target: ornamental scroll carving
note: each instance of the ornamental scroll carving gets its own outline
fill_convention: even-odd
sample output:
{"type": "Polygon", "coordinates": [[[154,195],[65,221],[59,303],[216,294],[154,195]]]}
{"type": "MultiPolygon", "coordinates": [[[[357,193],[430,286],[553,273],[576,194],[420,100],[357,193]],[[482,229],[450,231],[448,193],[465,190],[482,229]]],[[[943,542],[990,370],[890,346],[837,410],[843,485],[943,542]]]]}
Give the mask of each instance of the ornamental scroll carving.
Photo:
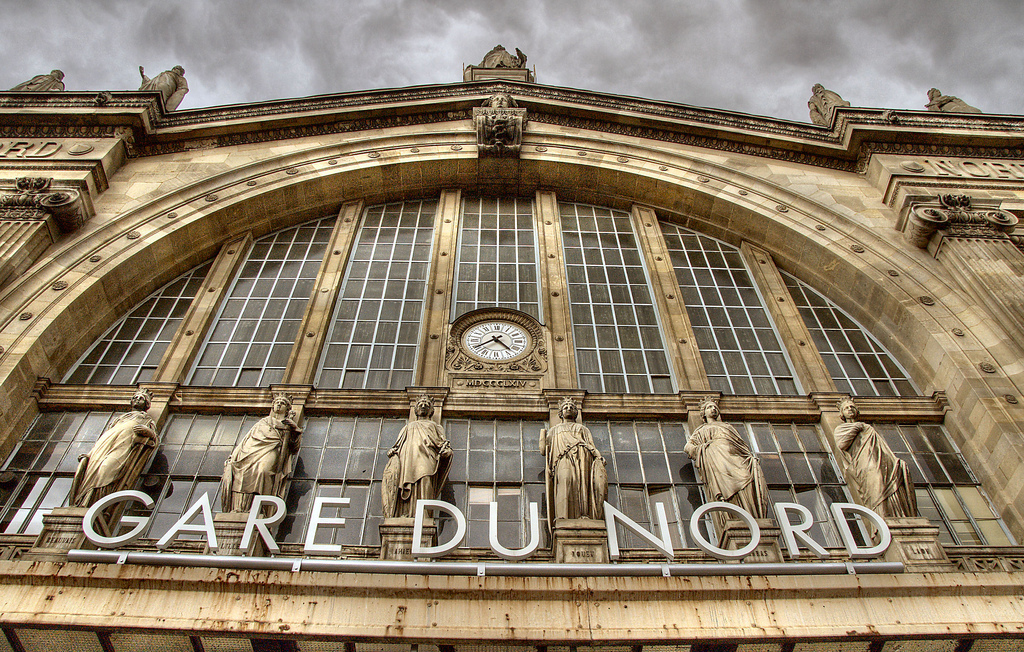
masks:
{"type": "Polygon", "coordinates": [[[0,198],[0,220],[44,220],[51,214],[62,231],[69,234],[84,224],[86,218],[84,206],[80,193],[76,190],[69,188],[56,189],[52,187],[52,178],[43,178],[24,177],[16,180],[14,188],[4,188],[0,198]]]}
{"type": "Polygon", "coordinates": [[[451,372],[490,373],[520,373],[533,375],[546,373],[548,365],[548,353],[545,342],[543,330],[539,323],[527,314],[516,311],[495,308],[477,310],[461,316],[452,324],[446,345],[446,368],[451,372]],[[467,331],[474,326],[488,321],[505,321],[520,326],[529,334],[531,342],[523,354],[509,360],[488,361],[472,355],[466,349],[463,341],[467,331]]]}
{"type": "Polygon", "coordinates": [[[993,208],[976,207],[969,196],[961,194],[944,194],[938,196],[934,201],[912,204],[905,232],[906,237],[911,243],[920,248],[926,248],[932,235],[941,229],[952,237],[987,239],[1004,239],[1009,238],[1019,220],[1010,212],[993,208]]]}
{"type": "Polygon", "coordinates": [[[526,122],[526,109],[520,108],[509,94],[496,94],[487,99],[481,107],[474,108],[473,116],[477,135],[478,152],[480,156],[509,157],[518,157],[521,148],[523,129],[526,122]]]}

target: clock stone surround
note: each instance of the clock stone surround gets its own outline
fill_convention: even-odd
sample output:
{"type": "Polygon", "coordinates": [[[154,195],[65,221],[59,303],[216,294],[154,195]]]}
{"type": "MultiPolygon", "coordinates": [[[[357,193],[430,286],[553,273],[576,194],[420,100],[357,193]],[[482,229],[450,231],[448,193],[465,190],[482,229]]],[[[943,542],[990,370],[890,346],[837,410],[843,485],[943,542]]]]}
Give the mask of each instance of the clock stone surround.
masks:
{"type": "Polygon", "coordinates": [[[451,324],[446,345],[446,369],[452,386],[462,389],[537,391],[542,388],[544,377],[548,370],[548,332],[534,317],[516,310],[495,307],[479,309],[462,315],[451,324]]]}

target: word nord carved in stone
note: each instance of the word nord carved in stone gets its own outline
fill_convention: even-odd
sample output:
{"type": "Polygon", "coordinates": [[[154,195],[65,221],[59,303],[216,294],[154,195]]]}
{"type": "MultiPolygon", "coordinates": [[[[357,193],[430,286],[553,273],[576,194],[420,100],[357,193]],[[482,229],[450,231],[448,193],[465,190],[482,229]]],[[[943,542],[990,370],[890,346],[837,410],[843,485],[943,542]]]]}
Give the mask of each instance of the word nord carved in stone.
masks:
{"type": "MultiPolygon", "coordinates": [[[[710,502],[695,510],[689,521],[689,532],[697,547],[720,560],[737,560],[751,554],[759,544],[760,530],[756,520],[745,510],[729,503],[710,502]],[[724,549],[707,540],[702,532],[701,518],[713,510],[727,511],[746,524],[750,531],[750,542],[739,550],[724,549]]],[[[430,558],[443,556],[460,546],[465,539],[468,524],[465,516],[455,505],[439,500],[419,500],[416,505],[411,553],[413,557],[430,558]],[[455,522],[455,532],[449,540],[433,546],[423,546],[422,535],[428,510],[447,513],[455,522]]],[[[884,520],[870,509],[851,503],[832,503],[830,508],[847,552],[854,559],[877,557],[885,552],[891,541],[891,534],[884,520]],[[852,513],[868,521],[877,532],[878,544],[866,546],[859,545],[848,521],[852,513]]],[[[85,537],[97,547],[111,549],[121,547],[139,539],[148,527],[151,516],[124,515],[121,519],[121,529],[134,525],[130,531],[116,536],[101,535],[96,528],[96,520],[105,509],[118,503],[139,502],[151,510],[155,503],[150,496],[140,491],[127,490],[109,494],[92,505],[86,513],[82,524],[85,537]]],[[[659,535],[654,534],[605,501],[604,508],[609,556],[613,561],[619,558],[618,527],[622,526],[653,546],[671,561],[675,557],[665,507],[655,502],[653,511],[659,535]]],[[[819,558],[829,557],[830,553],[807,534],[813,524],[813,516],[807,508],[795,503],[775,503],[774,512],[790,557],[799,557],[801,544],[819,558]],[[790,516],[795,513],[800,521],[793,523],[790,516]]],[[[249,549],[254,536],[260,536],[269,552],[277,553],[281,551],[269,528],[284,519],[286,508],[284,501],[276,496],[256,495],[246,521],[240,548],[249,549]],[[270,508],[270,515],[264,515],[265,508],[270,508]]],[[[157,548],[164,550],[182,533],[202,534],[212,552],[219,549],[209,494],[205,493],[158,539],[157,548]]],[[[346,519],[342,517],[323,516],[324,507],[339,508],[349,506],[350,498],[316,497],[311,508],[304,550],[306,554],[339,554],[341,545],[315,543],[318,529],[344,527],[346,519]]],[[[503,559],[516,560],[528,558],[538,550],[540,542],[540,523],[538,505],[532,502],[528,505],[529,542],[520,549],[507,549],[497,539],[497,502],[490,502],[488,543],[492,551],[503,559]]]]}
{"type": "Polygon", "coordinates": [[[7,158],[46,158],[54,155],[62,148],[62,144],[54,141],[13,141],[11,142],[0,142],[0,157],[7,158]]]}

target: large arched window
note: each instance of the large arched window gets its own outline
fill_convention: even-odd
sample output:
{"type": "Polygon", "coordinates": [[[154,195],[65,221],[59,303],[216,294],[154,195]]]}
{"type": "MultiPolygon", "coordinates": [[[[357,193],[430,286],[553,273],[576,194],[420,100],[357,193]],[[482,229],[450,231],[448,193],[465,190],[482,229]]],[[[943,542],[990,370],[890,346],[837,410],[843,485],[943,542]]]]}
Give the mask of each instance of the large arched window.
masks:
{"type": "MultiPolygon", "coordinates": [[[[830,546],[839,545],[827,505],[851,497],[826,429],[807,415],[817,405],[801,393],[815,390],[790,364],[791,345],[774,325],[759,278],[747,268],[741,249],[667,221],[654,225],[667,253],[652,254],[633,213],[581,203],[467,195],[461,202],[413,199],[366,207],[348,223],[330,216],[266,235],[254,241],[209,317],[207,332],[174,338],[194,296],[218,290],[204,285],[207,263],[166,284],[107,331],[65,377],[65,384],[92,384],[91,391],[122,397],[125,385],[153,380],[182,383],[189,402],[168,408],[160,448],[142,486],[157,501],[151,535],[165,529],[204,491],[216,502],[225,458],[261,413],[238,402],[237,388],[266,388],[285,379],[300,386],[311,382],[318,400],[305,413],[303,442],[286,497],[288,512],[277,536],[294,553],[304,540],[310,507],[317,496],[348,497],[347,526],[320,535],[349,547],[379,546],[380,480],[384,462],[408,414],[403,391],[419,378],[444,378],[444,328],[464,313],[481,308],[510,308],[538,319],[551,343],[563,343],[576,368],[539,387],[502,393],[499,401],[485,391],[445,406],[443,424],[456,455],[444,497],[470,518],[469,546],[485,547],[488,504],[498,502],[500,541],[511,547],[526,541],[526,504],[545,504],[544,461],[536,446],[540,429],[550,427],[543,391],[568,390],[583,396],[584,419],[609,463],[609,500],[639,523],[650,525],[653,502],[665,504],[676,545],[688,544],[686,524],[695,507],[708,499],[683,448],[689,434],[687,406],[669,395],[689,390],[671,352],[684,335],[672,330],[681,319],[692,329],[708,388],[744,409],[728,417],[760,458],[774,501],[799,502],[814,514],[812,536],[830,546]],[[183,378],[154,378],[165,356],[196,361],[183,378]],[[322,282],[332,257],[339,282],[322,282]],[[563,331],[552,331],[558,309],[566,316],[563,331]],[[295,355],[304,342],[316,342],[315,352],[295,355]],[[323,327],[303,328],[321,310],[323,327]]],[[[1009,537],[946,431],[938,409],[922,423],[908,423],[898,410],[877,420],[877,429],[914,474],[921,514],[934,521],[947,544],[1007,544],[1009,537]]],[[[49,403],[6,461],[0,474],[0,534],[38,533],[42,514],[66,501],[78,456],[88,451],[113,415],[110,409],[73,413],[57,400],[49,403]]],[[[875,338],[826,298],[791,275],[782,278],[840,392],[921,401],[907,375],[875,338]]],[[[622,546],[641,545],[623,532],[622,546]]],[[[447,392],[469,392],[453,383],[447,392]]]]}

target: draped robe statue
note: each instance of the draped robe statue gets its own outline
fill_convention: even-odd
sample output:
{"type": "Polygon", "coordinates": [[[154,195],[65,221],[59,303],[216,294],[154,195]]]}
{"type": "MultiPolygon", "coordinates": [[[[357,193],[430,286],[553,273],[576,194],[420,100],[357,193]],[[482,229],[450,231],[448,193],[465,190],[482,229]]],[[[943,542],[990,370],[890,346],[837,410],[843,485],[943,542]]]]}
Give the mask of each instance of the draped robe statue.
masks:
{"type": "Polygon", "coordinates": [[[856,420],[859,415],[859,410],[851,399],[845,399],[838,404],[844,422],[836,427],[834,433],[837,444],[846,457],[848,476],[852,476],[859,488],[864,505],[884,517],[917,517],[916,495],[911,477],[906,463],[895,455],[878,432],[870,425],[856,420]]]}
{"type": "MultiPolygon", "coordinates": [[[[717,402],[713,399],[706,399],[700,403],[700,412],[704,423],[693,432],[683,450],[693,461],[705,486],[709,499],[733,504],[747,511],[756,519],[769,519],[767,484],[762,470],[747,441],[730,425],[721,421],[717,402]]],[[[721,527],[717,518],[716,527],[721,527]]]]}
{"type": "Polygon", "coordinates": [[[162,72],[151,79],[145,75],[143,67],[139,66],[139,71],[143,81],[139,90],[146,91],[158,91],[161,95],[165,110],[169,112],[177,108],[189,90],[184,76],[185,70],[180,66],[174,66],[171,70],[162,72]]]}
{"type": "Polygon", "coordinates": [[[27,81],[17,85],[10,90],[15,91],[20,91],[43,92],[49,91],[56,92],[65,91],[65,86],[63,82],[64,74],[61,70],[55,69],[48,74],[42,75],[38,75],[27,81]]]}
{"type": "Polygon", "coordinates": [[[149,391],[139,390],[131,399],[131,411],[116,418],[97,440],[90,452],[79,457],[79,462],[72,484],[70,495],[70,503],[77,507],[89,507],[108,494],[133,488],[138,479],[150,462],[159,444],[159,436],[155,430],[155,421],[148,413],[151,403],[149,391]]]}
{"type": "Polygon", "coordinates": [[[433,500],[438,496],[446,480],[451,464],[452,450],[442,428],[431,419],[434,409],[430,398],[425,396],[417,401],[414,408],[415,418],[402,429],[396,442],[388,453],[389,459],[385,467],[382,480],[382,504],[385,518],[402,517],[414,517],[417,500],[422,499],[433,500]]]}
{"type": "Polygon", "coordinates": [[[221,487],[221,503],[223,512],[248,512],[255,495],[270,495],[282,497],[284,486],[291,473],[294,458],[301,444],[301,429],[294,423],[290,397],[279,393],[274,399],[270,414],[255,424],[235,448],[225,463],[221,487]]]}
{"type": "Polygon", "coordinates": [[[540,450],[547,458],[547,487],[549,520],[553,522],[559,519],[604,519],[603,505],[607,495],[607,474],[605,460],[594,444],[591,432],[584,426],[576,422],[579,410],[572,398],[567,398],[560,404],[559,415],[562,421],[549,430],[542,430],[540,436],[540,450]]]}
{"type": "Polygon", "coordinates": [[[841,106],[846,107],[850,106],[850,102],[842,99],[839,94],[825,88],[820,84],[815,84],[812,88],[812,95],[808,103],[811,122],[818,125],[829,126],[835,108],[841,106]]]}
{"type": "Polygon", "coordinates": [[[924,106],[930,111],[965,113],[982,113],[982,111],[968,104],[959,98],[954,96],[943,95],[938,89],[933,88],[928,91],[929,104],[924,106]]]}

